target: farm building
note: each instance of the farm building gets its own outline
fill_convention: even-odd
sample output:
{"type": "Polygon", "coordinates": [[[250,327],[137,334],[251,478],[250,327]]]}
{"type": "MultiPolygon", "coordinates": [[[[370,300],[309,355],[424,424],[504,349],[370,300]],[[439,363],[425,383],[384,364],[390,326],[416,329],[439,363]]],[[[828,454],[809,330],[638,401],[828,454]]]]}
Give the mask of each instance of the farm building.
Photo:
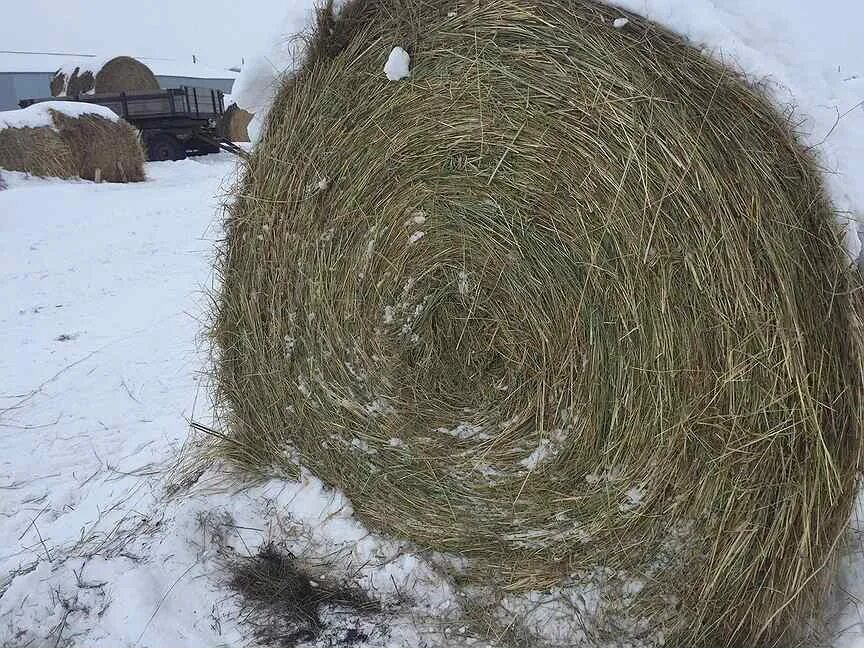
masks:
{"type": "MultiPolygon", "coordinates": [[[[97,57],[71,54],[10,52],[0,50],[0,110],[8,110],[18,108],[18,102],[23,99],[50,96],[50,84],[55,72],[62,67],[77,61],[84,63],[97,57]]],[[[237,73],[226,69],[215,68],[197,63],[165,59],[140,58],[152,70],[162,88],[175,88],[183,85],[219,89],[227,94],[231,92],[237,73]]]]}

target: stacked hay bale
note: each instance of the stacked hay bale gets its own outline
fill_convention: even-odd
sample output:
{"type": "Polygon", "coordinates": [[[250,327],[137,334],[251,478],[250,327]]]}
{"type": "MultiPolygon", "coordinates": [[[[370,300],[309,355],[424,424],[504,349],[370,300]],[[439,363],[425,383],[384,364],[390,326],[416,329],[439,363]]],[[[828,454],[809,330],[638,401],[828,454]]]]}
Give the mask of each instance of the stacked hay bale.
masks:
{"type": "Polygon", "coordinates": [[[106,61],[95,60],[89,63],[66,66],[57,72],[51,82],[51,96],[75,96],[81,94],[95,93],[99,94],[138,91],[155,91],[160,89],[158,81],[148,66],[131,57],[122,56],[112,58],[106,61]]]}
{"type": "Polygon", "coordinates": [[[145,154],[138,131],[122,119],[113,120],[100,115],[86,114],[76,117],[71,117],[58,112],[53,112],[54,123],[62,140],[68,145],[74,158],[76,174],[83,179],[96,180],[97,178],[107,182],[140,182],[146,179],[144,171],[145,154]]]}
{"type": "Polygon", "coordinates": [[[305,64],[282,87],[229,210],[214,333],[219,352],[216,377],[225,426],[215,451],[252,474],[297,473],[297,461],[349,495],[358,516],[374,528],[471,559],[470,579],[512,591],[540,590],[595,568],[630,578],[633,610],[646,621],[620,633],[653,632],[675,646],[789,646],[814,628],[827,595],[857,490],[864,420],[860,292],[817,167],[788,124],[759,90],[656,24],[588,0],[490,0],[484,3],[361,1],[349,2],[337,16],[326,8],[305,64]],[[395,45],[411,53],[410,78],[390,83],[381,69],[395,45]]]}
{"type": "Polygon", "coordinates": [[[55,130],[48,126],[38,127],[4,128],[0,122],[0,167],[12,171],[19,171],[42,177],[72,178],[77,174],[71,150],[55,130]]]}
{"type": "Polygon", "coordinates": [[[145,180],[143,150],[138,131],[104,107],[83,103],[47,102],[34,105],[22,110],[0,113],[0,167],[10,170],[27,172],[34,175],[67,178],[77,176],[85,179],[112,182],[136,182],[145,180]]]}
{"type": "Polygon", "coordinates": [[[232,142],[249,142],[250,140],[248,129],[250,123],[255,115],[232,103],[226,110],[221,123],[221,129],[223,136],[232,142]]]}

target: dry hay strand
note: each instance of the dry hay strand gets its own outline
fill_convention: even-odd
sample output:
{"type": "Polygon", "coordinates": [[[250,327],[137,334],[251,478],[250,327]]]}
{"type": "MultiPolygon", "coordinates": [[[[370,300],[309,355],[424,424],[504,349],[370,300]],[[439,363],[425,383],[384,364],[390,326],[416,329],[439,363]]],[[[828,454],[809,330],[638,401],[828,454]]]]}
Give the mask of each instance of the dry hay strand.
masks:
{"type": "Polygon", "coordinates": [[[74,162],[74,173],[85,179],[96,180],[96,170],[101,169],[101,181],[122,183],[129,182],[139,182],[145,180],[144,166],[145,158],[140,136],[137,130],[123,120],[113,121],[94,114],[89,114],[74,118],[56,111],[51,111],[59,136],[71,152],[74,162]]]}
{"type": "Polygon", "coordinates": [[[255,115],[237,106],[236,104],[232,104],[226,111],[222,119],[221,128],[225,136],[232,142],[249,142],[248,126],[255,115]]]}
{"type": "Polygon", "coordinates": [[[225,421],[213,451],[255,474],[296,471],[295,459],[347,494],[365,524],[428,547],[471,557],[472,577],[513,591],[542,590],[572,574],[603,567],[642,582],[633,607],[674,646],[787,646],[815,629],[844,539],[858,483],[862,419],[861,295],[816,164],[762,90],[654,23],[587,0],[492,0],[478,4],[420,0],[352,2],[336,17],[326,8],[299,73],[285,80],[230,207],[215,317],[217,399],[225,421]],[[381,69],[396,44],[412,53],[411,79],[390,84],[381,69]],[[621,30],[612,25],[623,14],[631,21],[621,30]]]}
{"type": "Polygon", "coordinates": [[[12,171],[18,171],[44,177],[70,178],[77,175],[75,160],[69,147],[54,129],[48,127],[36,128],[0,128],[0,167],[12,171]]]}
{"type": "MultiPolygon", "coordinates": [[[[239,615],[247,625],[251,626],[261,645],[290,648],[319,639],[327,627],[322,618],[322,612],[344,611],[364,616],[372,616],[381,612],[381,605],[355,586],[335,582],[325,574],[317,574],[287,550],[273,543],[262,546],[255,556],[234,558],[229,564],[231,575],[229,586],[241,599],[239,615]]],[[[336,630],[337,637],[329,637],[328,645],[353,645],[369,638],[353,629],[336,630]]]]}
{"type": "Polygon", "coordinates": [[[96,73],[94,89],[97,94],[101,94],[134,91],[158,91],[160,87],[157,79],[148,66],[133,58],[126,56],[120,56],[110,60],[96,73]]]}

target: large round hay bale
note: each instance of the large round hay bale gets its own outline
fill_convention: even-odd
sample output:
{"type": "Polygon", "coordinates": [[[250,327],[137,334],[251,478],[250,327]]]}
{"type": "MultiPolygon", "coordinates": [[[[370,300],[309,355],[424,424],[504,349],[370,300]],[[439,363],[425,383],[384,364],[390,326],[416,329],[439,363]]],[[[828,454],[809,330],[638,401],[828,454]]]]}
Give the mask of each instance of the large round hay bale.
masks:
{"type": "Polygon", "coordinates": [[[158,81],[152,71],[146,65],[135,59],[127,56],[120,56],[110,60],[101,67],[95,75],[95,83],[94,87],[96,93],[114,93],[124,91],[158,91],[160,87],[158,81]]]}
{"type": "Polygon", "coordinates": [[[90,180],[99,179],[106,182],[139,182],[146,179],[144,171],[145,154],[138,131],[121,119],[113,120],[94,114],[85,114],[79,117],[71,117],[56,111],[52,111],[53,120],[60,137],[68,146],[74,159],[76,173],[82,178],[90,180]]]}
{"type": "Polygon", "coordinates": [[[226,111],[221,122],[221,129],[223,136],[232,142],[249,142],[250,140],[248,129],[250,123],[255,115],[239,107],[235,104],[231,104],[226,111]]]}
{"type": "Polygon", "coordinates": [[[356,513],[374,528],[471,559],[470,578],[512,590],[538,590],[597,569],[641,583],[630,600],[640,622],[618,632],[663,631],[670,646],[787,646],[815,627],[847,529],[862,451],[862,359],[859,293],[817,167],[786,121],[759,89],[656,24],[588,0],[491,0],[481,3],[376,1],[348,3],[337,17],[326,11],[304,66],[283,84],[229,212],[215,327],[218,394],[226,416],[220,453],[252,473],[295,472],[297,460],[351,497],[356,513]],[[395,45],[411,53],[410,78],[390,83],[382,68],[395,45]]]}
{"type": "Polygon", "coordinates": [[[39,127],[37,128],[0,128],[0,168],[28,173],[36,176],[70,178],[77,174],[74,158],[70,149],[56,131],[49,127],[39,127]]]}

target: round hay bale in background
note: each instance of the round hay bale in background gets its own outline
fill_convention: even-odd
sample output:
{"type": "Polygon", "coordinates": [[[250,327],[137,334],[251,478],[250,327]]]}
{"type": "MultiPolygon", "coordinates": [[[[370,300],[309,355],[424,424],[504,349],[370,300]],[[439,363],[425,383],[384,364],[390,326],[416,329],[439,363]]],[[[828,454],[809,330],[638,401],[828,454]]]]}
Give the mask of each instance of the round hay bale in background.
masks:
{"type": "Polygon", "coordinates": [[[65,96],[73,96],[90,93],[95,91],[95,79],[94,74],[91,70],[76,68],[68,78],[64,92],[65,96]]]}
{"type": "Polygon", "coordinates": [[[248,129],[250,123],[254,116],[253,114],[239,107],[235,104],[231,104],[225,112],[220,126],[222,134],[232,142],[249,142],[250,140],[248,129]]]}
{"type": "Polygon", "coordinates": [[[125,56],[112,58],[105,62],[95,59],[88,64],[68,65],[56,72],[51,82],[51,96],[74,96],[93,92],[100,94],[139,91],[156,91],[160,89],[158,81],[148,66],[133,58],[125,56]]]}
{"type": "Polygon", "coordinates": [[[470,579],[512,590],[539,590],[598,569],[639,584],[624,599],[643,620],[627,632],[660,631],[678,646],[788,645],[813,628],[827,595],[857,490],[864,414],[859,292],[818,170],[784,119],[758,89],[656,24],[588,0],[497,0],[475,3],[378,1],[348,3],[337,16],[326,10],[304,66],[282,86],[229,212],[215,327],[218,397],[226,417],[221,455],[254,473],[296,470],[296,460],[345,492],[366,524],[430,548],[471,558],[470,579]],[[410,78],[390,83],[382,68],[396,45],[411,55],[410,78]]]}
{"type": "Polygon", "coordinates": [[[42,177],[72,178],[77,175],[75,160],[69,147],[55,130],[49,127],[40,127],[36,128],[0,128],[0,167],[12,171],[19,171],[42,177]]]}
{"type": "Polygon", "coordinates": [[[145,154],[138,131],[122,119],[114,121],[95,114],[86,114],[79,117],[71,117],[56,111],[51,112],[60,137],[68,146],[74,159],[76,173],[82,178],[90,180],[100,179],[106,182],[139,182],[146,179],[144,171],[145,154]],[[97,179],[97,168],[101,175],[97,179]]]}
{"type": "Polygon", "coordinates": [[[124,91],[158,91],[160,87],[158,81],[152,71],[146,65],[135,59],[127,56],[114,57],[106,63],[96,72],[94,89],[97,94],[114,93],[124,91]]]}

